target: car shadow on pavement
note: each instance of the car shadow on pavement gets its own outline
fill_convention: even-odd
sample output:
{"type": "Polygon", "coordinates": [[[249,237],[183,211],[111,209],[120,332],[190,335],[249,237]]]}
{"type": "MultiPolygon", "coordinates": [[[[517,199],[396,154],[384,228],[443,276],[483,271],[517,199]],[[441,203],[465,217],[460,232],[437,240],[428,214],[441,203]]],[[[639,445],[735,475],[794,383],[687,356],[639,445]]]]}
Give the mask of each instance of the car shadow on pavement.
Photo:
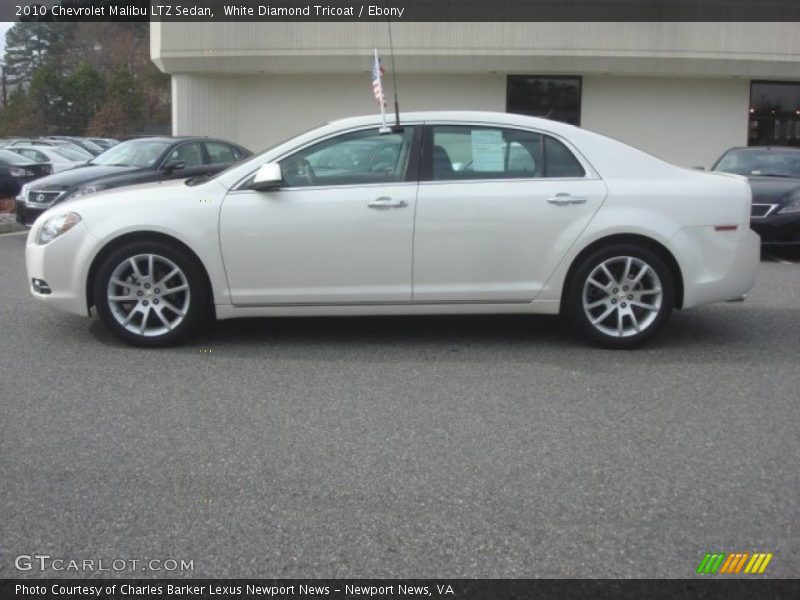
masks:
{"type": "Polygon", "coordinates": [[[234,343],[261,343],[265,342],[285,344],[389,344],[394,345],[480,343],[501,343],[530,342],[532,338],[541,343],[563,345],[572,345],[575,341],[570,334],[568,326],[558,317],[535,315],[438,315],[432,316],[307,317],[242,319],[215,322],[198,337],[198,342],[219,344],[234,343]]]}
{"type": "MultiPolygon", "coordinates": [[[[595,348],[575,337],[566,321],[557,316],[533,315],[448,315],[444,316],[418,316],[251,318],[226,320],[208,324],[198,335],[181,345],[158,351],[165,352],[193,352],[207,348],[233,356],[280,350],[283,356],[302,356],[302,351],[323,349],[334,354],[341,350],[366,349],[436,349],[456,353],[464,349],[497,350],[527,348],[541,358],[549,354],[563,358],[564,352],[626,353],[595,348]]],[[[726,356],[732,360],[738,356],[783,362],[795,356],[791,349],[800,350],[800,339],[792,333],[800,330],[800,311],[789,308],[764,307],[730,304],[674,312],[664,332],[635,352],[648,354],[654,352],[669,360],[680,360],[688,353],[726,356]]],[[[125,344],[112,336],[97,318],[93,318],[89,330],[93,338],[104,345],[125,348],[125,344]]]]}

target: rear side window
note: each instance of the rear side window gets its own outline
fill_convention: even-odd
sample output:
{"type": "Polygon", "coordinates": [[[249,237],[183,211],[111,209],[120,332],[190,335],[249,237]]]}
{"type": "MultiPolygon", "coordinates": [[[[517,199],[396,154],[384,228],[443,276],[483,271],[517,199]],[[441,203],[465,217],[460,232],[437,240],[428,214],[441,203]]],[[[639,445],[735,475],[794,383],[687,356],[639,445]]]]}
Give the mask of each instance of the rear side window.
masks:
{"type": "Polygon", "coordinates": [[[545,135],[546,176],[556,178],[579,177],[585,176],[585,171],[582,166],[575,157],[565,145],[559,141],[545,135]]]}
{"type": "Polygon", "coordinates": [[[532,132],[510,129],[473,126],[433,126],[430,171],[434,180],[502,179],[582,177],[586,174],[583,168],[571,152],[559,141],[548,136],[532,132]]]}
{"type": "Polygon", "coordinates": [[[240,158],[234,150],[233,148],[225,144],[214,142],[208,142],[206,145],[210,164],[221,164],[234,162],[240,158]]]}

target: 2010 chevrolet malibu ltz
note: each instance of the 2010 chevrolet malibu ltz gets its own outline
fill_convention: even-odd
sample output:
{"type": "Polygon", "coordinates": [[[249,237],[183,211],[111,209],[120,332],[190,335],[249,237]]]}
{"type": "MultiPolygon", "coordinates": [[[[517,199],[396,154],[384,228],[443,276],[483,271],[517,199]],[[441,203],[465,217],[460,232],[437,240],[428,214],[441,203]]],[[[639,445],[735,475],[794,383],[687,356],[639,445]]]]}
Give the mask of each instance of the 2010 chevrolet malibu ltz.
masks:
{"type": "Polygon", "coordinates": [[[516,115],[478,112],[427,112],[401,115],[399,127],[381,128],[379,116],[340,120],[303,134],[210,177],[135,186],[69,200],[45,212],[29,231],[25,263],[33,296],[48,305],[80,315],[95,310],[111,332],[133,345],[162,346],[182,340],[210,317],[495,313],[563,313],[582,337],[609,348],[629,348],[641,344],[662,329],[673,309],[741,298],[754,284],[759,258],[759,237],[749,228],[751,193],[746,179],[738,175],[700,172],[676,167],[615,140],[563,123],[516,115]]]}

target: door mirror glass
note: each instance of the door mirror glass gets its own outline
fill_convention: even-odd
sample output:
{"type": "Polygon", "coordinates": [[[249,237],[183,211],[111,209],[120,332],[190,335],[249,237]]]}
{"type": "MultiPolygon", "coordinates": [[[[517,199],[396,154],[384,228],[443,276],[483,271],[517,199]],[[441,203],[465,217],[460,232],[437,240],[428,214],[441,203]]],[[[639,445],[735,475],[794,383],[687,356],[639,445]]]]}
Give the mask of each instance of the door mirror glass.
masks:
{"type": "Polygon", "coordinates": [[[257,190],[265,190],[274,189],[280,187],[283,179],[280,165],[277,163],[266,163],[259,168],[254,178],[251,188],[257,190]]]}

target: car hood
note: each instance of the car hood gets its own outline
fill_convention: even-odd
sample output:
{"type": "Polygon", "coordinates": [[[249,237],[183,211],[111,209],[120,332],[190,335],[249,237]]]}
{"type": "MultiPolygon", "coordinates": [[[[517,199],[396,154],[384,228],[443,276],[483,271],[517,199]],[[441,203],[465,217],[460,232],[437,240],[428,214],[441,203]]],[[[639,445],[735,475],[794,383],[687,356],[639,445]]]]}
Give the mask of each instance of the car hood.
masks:
{"type": "Polygon", "coordinates": [[[763,176],[752,176],[748,178],[751,186],[754,203],[772,203],[785,204],[800,194],[800,178],[767,177],[763,176]]]}
{"type": "Polygon", "coordinates": [[[116,176],[123,175],[127,176],[133,173],[146,170],[135,167],[96,165],[86,165],[38,179],[35,184],[35,188],[42,191],[53,190],[68,190],[92,183],[113,180],[116,176]]]}
{"type": "Polygon", "coordinates": [[[55,206],[77,210],[85,207],[91,209],[98,207],[107,212],[108,203],[115,203],[124,202],[126,206],[141,200],[151,200],[155,198],[165,198],[174,197],[176,192],[183,195],[186,190],[193,189],[185,184],[186,179],[172,179],[163,181],[150,182],[103,190],[90,194],[67,199],[55,206]]]}

